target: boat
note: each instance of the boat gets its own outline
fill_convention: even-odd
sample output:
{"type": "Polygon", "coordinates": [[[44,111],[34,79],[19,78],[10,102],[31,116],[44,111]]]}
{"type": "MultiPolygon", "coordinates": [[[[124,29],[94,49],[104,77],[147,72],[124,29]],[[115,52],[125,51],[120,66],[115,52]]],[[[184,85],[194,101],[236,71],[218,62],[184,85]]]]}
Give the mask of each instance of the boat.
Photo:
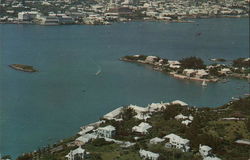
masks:
{"type": "Polygon", "coordinates": [[[207,84],[205,80],[202,82],[202,86],[207,86],[207,84]]]}
{"type": "Polygon", "coordinates": [[[95,75],[99,75],[101,72],[101,70],[98,70],[95,75]]]}

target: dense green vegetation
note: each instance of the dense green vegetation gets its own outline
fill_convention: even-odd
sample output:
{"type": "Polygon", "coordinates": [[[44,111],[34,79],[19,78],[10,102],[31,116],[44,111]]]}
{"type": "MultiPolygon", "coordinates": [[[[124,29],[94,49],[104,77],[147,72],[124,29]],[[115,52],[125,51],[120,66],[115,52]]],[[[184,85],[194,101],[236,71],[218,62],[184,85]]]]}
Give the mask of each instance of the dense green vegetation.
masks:
{"type": "Polygon", "coordinates": [[[243,68],[241,67],[248,68],[250,67],[250,60],[246,60],[245,58],[239,58],[235,60],[233,60],[233,66],[236,67],[243,68]]]}
{"type": "Polygon", "coordinates": [[[204,69],[206,68],[206,64],[205,66],[204,63],[202,59],[197,57],[187,57],[189,58],[185,58],[181,60],[180,59],[181,66],[182,68],[187,69],[204,69]]]}

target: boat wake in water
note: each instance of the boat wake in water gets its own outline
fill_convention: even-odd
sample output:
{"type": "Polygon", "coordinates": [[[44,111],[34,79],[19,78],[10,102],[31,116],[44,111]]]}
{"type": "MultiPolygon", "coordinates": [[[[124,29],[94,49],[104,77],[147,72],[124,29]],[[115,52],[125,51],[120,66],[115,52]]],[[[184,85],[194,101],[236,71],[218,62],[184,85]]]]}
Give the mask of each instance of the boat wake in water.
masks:
{"type": "Polygon", "coordinates": [[[101,66],[96,63],[96,61],[94,61],[94,59],[90,57],[88,58],[96,65],[98,69],[96,73],[94,74],[96,75],[100,75],[102,71],[102,70],[101,66]]]}

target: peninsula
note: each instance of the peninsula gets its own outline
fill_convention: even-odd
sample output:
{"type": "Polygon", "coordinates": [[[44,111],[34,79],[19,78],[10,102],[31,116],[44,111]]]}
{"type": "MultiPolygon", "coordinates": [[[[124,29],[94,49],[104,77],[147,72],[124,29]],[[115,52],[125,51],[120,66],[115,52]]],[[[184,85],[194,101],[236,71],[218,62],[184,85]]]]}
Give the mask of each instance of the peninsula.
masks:
{"type": "Polygon", "coordinates": [[[14,69],[26,72],[37,72],[37,70],[33,68],[33,66],[26,65],[20,64],[12,64],[8,66],[14,69]]]}
{"type": "Polygon", "coordinates": [[[169,60],[155,56],[136,55],[133,55],[129,56],[125,56],[120,59],[120,60],[124,61],[144,64],[152,66],[153,69],[170,75],[177,78],[184,79],[199,81],[212,82],[216,82],[221,80],[225,80],[225,78],[230,77],[242,78],[246,79],[250,79],[250,58],[239,58],[235,60],[233,60],[233,64],[229,65],[223,64],[219,64],[215,63],[210,65],[205,65],[202,59],[201,59],[197,57],[188,57],[178,61],[169,60]]]}

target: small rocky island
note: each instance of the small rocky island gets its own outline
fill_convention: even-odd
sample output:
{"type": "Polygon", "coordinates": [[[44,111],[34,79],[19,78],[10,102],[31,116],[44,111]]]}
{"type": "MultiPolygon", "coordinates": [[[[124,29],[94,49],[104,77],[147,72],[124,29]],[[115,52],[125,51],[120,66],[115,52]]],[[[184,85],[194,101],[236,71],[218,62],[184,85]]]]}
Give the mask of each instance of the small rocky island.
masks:
{"type": "Polygon", "coordinates": [[[13,69],[22,71],[27,72],[37,72],[37,70],[33,68],[33,66],[26,65],[20,64],[12,64],[8,66],[12,68],[13,68],[13,69]]]}
{"type": "MultiPolygon", "coordinates": [[[[135,55],[128,55],[130,56],[125,56],[119,59],[122,61],[137,63],[140,63],[152,66],[153,69],[170,75],[177,78],[184,79],[207,82],[216,82],[221,80],[223,81],[227,78],[231,77],[247,79],[250,80],[250,58],[239,58],[233,61],[233,63],[228,65],[224,64],[218,64],[216,63],[208,65],[205,65],[202,59],[197,57],[189,57],[176,61],[166,59],[155,56],[135,55]]],[[[224,59],[219,59],[220,62],[224,61],[224,59]]]]}

